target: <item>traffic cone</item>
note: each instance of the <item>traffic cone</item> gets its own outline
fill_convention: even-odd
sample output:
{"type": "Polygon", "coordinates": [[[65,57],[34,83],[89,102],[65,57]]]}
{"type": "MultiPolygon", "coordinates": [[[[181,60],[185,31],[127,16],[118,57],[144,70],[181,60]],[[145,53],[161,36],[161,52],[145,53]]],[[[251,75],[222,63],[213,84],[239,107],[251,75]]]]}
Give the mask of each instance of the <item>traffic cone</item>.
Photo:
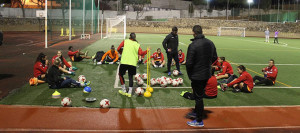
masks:
{"type": "Polygon", "coordinates": [[[61,35],[59,36],[64,36],[64,30],[65,29],[61,28],[61,35]]]}
{"type": "Polygon", "coordinates": [[[70,31],[68,30],[70,29],[66,28],[66,36],[69,36],[70,31]]]}
{"type": "Polygon", "coordinates": [[[75,31],[73,27],[72,30],[72,36],[75,36],[75,31]]]}

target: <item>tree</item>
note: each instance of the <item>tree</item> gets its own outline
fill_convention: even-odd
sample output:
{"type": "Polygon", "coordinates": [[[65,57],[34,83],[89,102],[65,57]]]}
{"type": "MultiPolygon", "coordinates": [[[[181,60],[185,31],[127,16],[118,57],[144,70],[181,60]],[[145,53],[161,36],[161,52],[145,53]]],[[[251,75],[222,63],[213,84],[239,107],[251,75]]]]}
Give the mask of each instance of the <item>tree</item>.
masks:
{"type": "Polygon", "coordinates": [[[37,4],[38,7],[40,7],[40,9],[44,9],[44,6],[45,0],[30,0],[31,2],[37,4]]]}
{"type": "Polygon", "coordinates": [[[57,0],[55,1],[61,5],[61,6],[63,18],[63,25],[65,26],[66,25],[65,18],[65,13],[69,10],[65,10],[68,9],[69,4],[69,0],[57,0]]]}
{"type": "Polygon", "coordinates": [[[22,9],[22,14],[24,18],[25,16],[25,11],[24,7],[25,9],[26,0],[12,0],[11,3],[12,3],[12,7],[18,7],[22,9]]]}
{"type": "Polygon", "coordinates": [[[137,21],[143,14],[144,8],[146,4],[151,4],[151,0],[123,0],[124,4],[129,5],[133,7],[134,11],[136,11],[137,15],[136,16],[137,21]]]}

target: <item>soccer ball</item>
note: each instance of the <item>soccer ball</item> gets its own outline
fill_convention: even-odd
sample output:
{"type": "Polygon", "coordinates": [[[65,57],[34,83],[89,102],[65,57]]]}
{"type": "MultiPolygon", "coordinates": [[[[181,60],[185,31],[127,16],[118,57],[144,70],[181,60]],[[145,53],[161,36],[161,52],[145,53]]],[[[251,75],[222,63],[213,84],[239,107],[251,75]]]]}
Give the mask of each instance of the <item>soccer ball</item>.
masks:
{"type": "Polygon", "coordinates": [[[166,80],[168,78],[164,76],[161,77],[162,80],[166,80]]]}
{"type": "Polygon", "coordinates": [[[167,78],[167,80],[166,78],[167,84],[172,84],[172,79],[171,78],[167,78]]]}
{"type": "Polygon", "coordinates": [[[142,76],[143,81],[144,80],[147,80],[147,74],[145,72],[142,76]]]}
{"type": "Polygon", "coordinates": [[[110,105],[110,101],[108,99],[104,99],[100,101],[100,108],[108,108],[110,105]]]}
{"type": "Polygon", "coordinates": [[[137,81],[137,85],[140,86],[141,86],[145,83],[144,82],[142,79],[138,79],[137,81]]]}
{"type": "Polygon", "coordinates": [[[81,82],[86,82],[86,77],[83,75],[79,75],[78,77],[78,81],[81,82]]]}
{"type": "Polygon", "coordinates": [[[161,78],[157,78],[156,80],[156,84],[160,84],[161,78]]]}
{"type": "Polygon", "coordinates": [[[65,107],[71,106],[72,101],[71,100],[69,97],[66,97],[61,100],[61,104],[64,108],[65,107]]]}
{"type": "Polygon", "coordinates": [[[138,87],[137,89],[136,87],[135,93],[136,95],[141,96],[144,94],[144,89],[140,87],[138,87]]]}
{"type": "Polygon", "coordinates": [[[157,82],[155,78],[153,78],[150,80],[150,84],[153,86],[156,85],[157,82]]]}
{"type": "Polygon", "coordinates": [[[90,93],[92,91],[91,87],[87,86],[83,89],[84,94],[85,93],[90,93]]]}
{"type": "Polygon", "coordinates": [[[174,79],[172,83],[172,86],[177,87],[179,84],[177,79],[174,79]]]}
{"type": "Polygon", "coordinates": [[[181,86],[183,83],[183,79],[181,78],[177,78],[177,80],[181,86]]]}
{"type": "Polygon", "coordinates": [[[138,72],[135,76],[135,80],[137,80],[141,78],[141,76],[138,72]]]}
{"type": "Polygon", "coordinates": [[[167,81],[165,80],[161,80],[160,83],[161,87],[166,87],[167,85],[167,81]]]}
{"type": "Polygon", "coordinates": [[[178,70],[174,70],[173,73],[174,76],[178,76],[179,72],[178,70]]]}

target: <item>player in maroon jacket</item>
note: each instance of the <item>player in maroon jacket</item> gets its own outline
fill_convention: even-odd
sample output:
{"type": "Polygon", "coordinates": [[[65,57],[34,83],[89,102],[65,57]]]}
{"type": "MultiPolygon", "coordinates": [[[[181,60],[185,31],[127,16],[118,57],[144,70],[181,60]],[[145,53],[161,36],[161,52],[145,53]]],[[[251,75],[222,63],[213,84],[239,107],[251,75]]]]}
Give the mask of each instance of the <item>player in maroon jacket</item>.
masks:
{"type": "Polygon", "coordinates": [[[84,53],[78,50],[77,51],[73,51],[73,46],[69,46],[68,51],[69,49],[68,54],[68,55],[72,61],[77,62],[82,61],[84,59],[91,59],[91,57],[87,55],[88,53],[88,51],[87,51],[84,53]]]}
{"type": "Polygon", "coordinates": [[[259,85],[264,84],[269,86],[274,85],[275,85],[276,80],[278,72],[278,70],[273,59],[270,59],[269,62],[269,66],[265,68],[262,69],[263,74],[264,72],[264,77],[256,76],[253,78],[254,83],[256,80],[260,81],[253,84],[255,85],[259,85]]]}
{"type": "Polygon", "coordinates": [[[225,57],[219,57],[218,62],[220,62],[222,65],[222,72],[216,75],[216,78],[218,79],[229,78],[232,74],[233,76],[233,71],[232,67],[225,59],[225,57]]]}
{"type": "Polygon", "coordinates": [[[233,92],[240,92],[251,93],[253,88],[253,80],[251,75],[247,72],[245,67],[242,65],[241,65],[237,67],[237,70],[240,75],[239,78],[235,79],[229,83],[227,84],[221,84],[221,88],[224,92],[225,91],[227,87],[233,87],[233,92]]]}
{"type": "Polygon", "coordinates": [[[214,71],[220,71],[222,67],[222,64],[217,60],[219,60],[219,56],[218,58],[212,65],[212,69],[214,69],[214,71]]]}
{"type": "MultiPolygon", "coordinates": [[[[186,64],[185,55],[182,51],[182,50],[181,48],[178,52],[178,57],[180,66],[181,65],[185,65],[186,64]]],[[[174,59],[172,61],[172,65],[173,67],[176,63],[174,59]]]]}
{"type": "Polygon", "coordinates": [[[42,80],[45,81],[46,75],[48,69],[49,63],[47,59],[47,57],[44,53],[40,53],[37,58],[34,66],[34,78],[35,76],[38,80],[42,80]]]}

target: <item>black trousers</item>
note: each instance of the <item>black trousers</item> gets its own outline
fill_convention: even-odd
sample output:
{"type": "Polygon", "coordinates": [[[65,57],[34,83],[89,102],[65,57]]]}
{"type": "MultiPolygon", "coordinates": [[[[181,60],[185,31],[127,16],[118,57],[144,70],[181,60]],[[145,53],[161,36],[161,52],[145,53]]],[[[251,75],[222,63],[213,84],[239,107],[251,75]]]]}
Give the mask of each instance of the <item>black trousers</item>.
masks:
{"type": "Polygon", "coordinates": [[[167,52],[167,56],[168,60],[167,65],[168,72],[172,71],[170,69],[172,63],[172,59],[174,59],[176,63],[176,67],[179,72],[180,72],[180,66],[178,56],[178,52],[177,51],[175,52],[167,52]]]}
{"type": "Polygon", "coordinates": [[[253,82],[255,82],[257,80],[260,82],[254,83],[257,85],[264,84],[269,86],[274,85],[272,80],[270,80],[266,78],[258,76],[256,76],[253,78],[253,82]]]}
{"type": "Polygon", "coordinates": [[[201,122],[203,117],[204,107],[203,98],[205,93],[205,89],[208,79],[204,80],[192,80],[191,85],[192,87],[195,100],[195,112],[197,117],[196,118],[197,121],[200,122],[201,122]]]}
{"type": "Polygon", "coordinates": [[[125,75],[127,70],[128,70],[129,82],[129,87],[133,87],[133,76],[136,75],[136,67],[134,66],[129,65],[121,64],[119,68],[119,76],[121,84],[122,85],[126,84],[125,83],[124,76],[125,75]]]}
{"type": "Polygon", "coordinates": [[[275,40],[277,44],[278,42],[278,37],[276,37],[275,36],[274,41],[275,44],[275,40]]]}

